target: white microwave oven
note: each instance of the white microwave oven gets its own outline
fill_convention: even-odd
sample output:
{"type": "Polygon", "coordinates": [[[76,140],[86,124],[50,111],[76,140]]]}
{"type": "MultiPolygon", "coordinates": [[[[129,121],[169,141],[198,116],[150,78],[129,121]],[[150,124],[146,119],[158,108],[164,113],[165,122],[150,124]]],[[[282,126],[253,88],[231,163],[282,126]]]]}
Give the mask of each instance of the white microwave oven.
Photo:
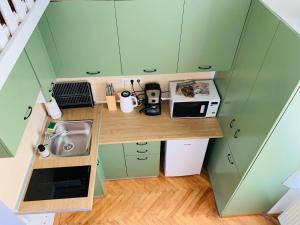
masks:
{"type": "Polygon", "coordinates": [[[177,92],[177,87],[178,83],[182,83],[182,81],[172,81],[169,83],[170,97],[169,105],[171,118],[195,118],[216,117],[217,113],[220,103],[220,98],[217,90],[213,80],[197,80],[194,82],[201,82],[204,87],[206,87],[204,91],[199,91],[200,93],[194,95],[194,97],[187,97],[177,92]]]}

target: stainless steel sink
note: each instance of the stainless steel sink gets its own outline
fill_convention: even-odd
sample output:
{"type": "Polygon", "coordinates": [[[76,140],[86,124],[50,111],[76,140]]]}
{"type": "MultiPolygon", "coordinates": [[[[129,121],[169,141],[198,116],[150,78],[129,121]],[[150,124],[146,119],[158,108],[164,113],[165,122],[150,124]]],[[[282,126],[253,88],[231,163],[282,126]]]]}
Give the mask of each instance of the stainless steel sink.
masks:
{"type": "Polygon", "coordinates": [[[57,128],[55,133],[47,134],[46,137],[46,142],[48,148],[53,155],[66,157],[71,156],[82,156],[89,155],[90,151],[91,140],[92,132],[92,120],[85,120],[83,121],[61,121],[57,122],[57,128]]]}

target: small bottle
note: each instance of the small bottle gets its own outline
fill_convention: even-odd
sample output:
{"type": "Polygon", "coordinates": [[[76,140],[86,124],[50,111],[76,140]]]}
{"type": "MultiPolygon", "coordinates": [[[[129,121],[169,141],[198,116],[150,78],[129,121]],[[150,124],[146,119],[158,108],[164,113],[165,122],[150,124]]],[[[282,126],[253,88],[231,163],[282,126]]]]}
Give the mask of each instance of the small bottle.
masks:
{"type": "Polygon", "coordinates": [[[39,145],[38,146],[38,151],[42,158],[45,158],[49,156],[50,154],[50,152],[46,146],[41,144],[39,145]]]}

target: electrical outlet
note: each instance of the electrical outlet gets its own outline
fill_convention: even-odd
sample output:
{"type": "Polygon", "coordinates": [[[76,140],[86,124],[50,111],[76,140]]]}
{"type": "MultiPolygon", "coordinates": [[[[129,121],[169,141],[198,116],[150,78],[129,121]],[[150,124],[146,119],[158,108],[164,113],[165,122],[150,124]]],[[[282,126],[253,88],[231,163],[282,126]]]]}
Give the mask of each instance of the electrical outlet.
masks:
{"type": "Polygon", "coordinates": [[[130,81],[133,80],[134,80],[134,84],[136,85],[137,83],[138,85],[137,80],[141,80],[140,81],[141,84],[143,82],[142,78],[138,77],[127,77],[129,78],[125,77],[120,79],[122,80],[122,82],[124,85],[129,84],[130,84],[130,81]]]}

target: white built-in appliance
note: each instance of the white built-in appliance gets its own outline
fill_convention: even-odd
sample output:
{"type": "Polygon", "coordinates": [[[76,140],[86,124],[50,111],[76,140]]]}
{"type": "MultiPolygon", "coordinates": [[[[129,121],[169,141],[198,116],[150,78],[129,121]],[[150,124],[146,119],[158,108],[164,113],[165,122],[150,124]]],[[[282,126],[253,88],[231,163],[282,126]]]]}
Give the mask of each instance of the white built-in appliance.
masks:
{"type": "Polygon", "coordinates": [[[209,139],[197,139],[193,140],[176,140],[166,141],[163,151],[164,151],[164,172],[165,176],[184,176],[191,175],[200,174],[208,143],[209,139]]]}
{"type": "Polygon", "coordinates": [[[220,98],[217,90],[213,80],[199,80],[199,82],[208,83],[208,93],[204,94],[197,94],[193,97],[187,97],[181,94],[178,94],[176,90],[177,84],[181,81],[173,81],[169,83],[170,97],[169,105],[170,107],[170,114],[172,118],[195,118],[214,117],[216,116],[220,103],[220,98]]]}

